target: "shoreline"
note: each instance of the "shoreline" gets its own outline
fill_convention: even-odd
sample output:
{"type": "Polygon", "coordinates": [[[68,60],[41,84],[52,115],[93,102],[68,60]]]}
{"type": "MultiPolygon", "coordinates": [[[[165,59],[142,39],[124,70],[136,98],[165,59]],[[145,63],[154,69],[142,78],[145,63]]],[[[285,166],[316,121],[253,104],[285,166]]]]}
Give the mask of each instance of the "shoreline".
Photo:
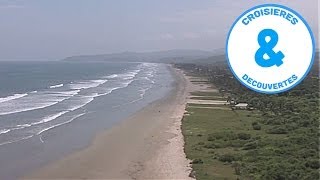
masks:
{"type": "Polygon", "coordinates": [[[55,162],[53,162],[23,177],[22,179],[116,179],[193,179],[189,177],[191,171],[190,162],[186,158],[184,151],[184,142],[180,126],[182,118],[184,114],[188,90],[188,85],[187,80],[181,71],[170,67],[172,75],[175,79],[175,83],[173,88],[170,93],[163,98],[155,101],[117,125],[98,134],[87,148],[71,154],[55,162]]]}

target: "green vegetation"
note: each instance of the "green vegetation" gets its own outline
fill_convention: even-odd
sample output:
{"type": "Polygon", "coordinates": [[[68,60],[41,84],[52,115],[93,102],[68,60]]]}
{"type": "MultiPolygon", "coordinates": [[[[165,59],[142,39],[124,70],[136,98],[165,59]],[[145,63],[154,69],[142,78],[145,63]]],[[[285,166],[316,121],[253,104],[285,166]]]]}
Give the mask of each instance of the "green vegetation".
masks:
{"type": "MultiPolygon", "coordinates": [[[[283,180],[307,179],[314,180],[319,179],[319,86],[319,81],[318,66],[314,67],[306,79],[297,87],[290,91],[276,95],[267,95],[259,94],[245,88],[236,81],[225,64],[221,64],[217,66],[211,65],[203,65],[183,64],[176,67],[183,69],[190,74],[208,79],[207,83],[212,84],[219,89],[219,93],[203,92],[198,92],[192,93],[192,95],[206,97],[210,96],[214,97],[221,96],[217,100],[223,98],[240,102],[246,102],[256,110],[251,111],[239,110],[200,108],[203,107],[216,107],[220,105],[211,105],[189,104],[187,108],[188,113],[183,120],[182,128],[185,139],[185,151],[189,159],[193,160],[192,165],[198,179],[263,179],[270,180],[274,179],[283,180]]],[[[219,107],[228,107],[222,105],[219,107]]]]}

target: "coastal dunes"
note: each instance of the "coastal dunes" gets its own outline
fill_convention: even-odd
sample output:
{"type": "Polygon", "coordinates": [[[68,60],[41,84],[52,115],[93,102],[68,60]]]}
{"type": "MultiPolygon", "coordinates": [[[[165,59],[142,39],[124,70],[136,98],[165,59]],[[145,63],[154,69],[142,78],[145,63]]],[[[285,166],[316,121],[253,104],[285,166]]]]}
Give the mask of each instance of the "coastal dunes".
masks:
{"type": "Polygon", "coordinates": [[[99,134],[87,148],[71,154],[55,162],[49,164],[23,177],[22,179],[193,179],[189,177],[191,170],[190,163],[185,156],[183,147],[184,143],[181,131],[181,120],[185,111],[186,99],[188,92],[188,83],[181,71],[172,69],[172,73],[176,79],[174,87],[169,95],[150,104],[121,123],[108,130],[99,134]]]}

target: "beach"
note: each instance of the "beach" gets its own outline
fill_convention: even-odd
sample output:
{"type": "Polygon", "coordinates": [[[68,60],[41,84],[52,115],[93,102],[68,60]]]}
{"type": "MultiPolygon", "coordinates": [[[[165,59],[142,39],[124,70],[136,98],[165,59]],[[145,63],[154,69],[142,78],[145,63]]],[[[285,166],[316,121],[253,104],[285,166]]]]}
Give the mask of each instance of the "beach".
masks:
{"type": "Polygon", "coordinates": [[[107,130],[98,134],[87,148],[70,154],[56,161],[42,167],[26,175],[21,179],[191,179],[189,175],[191,171],[190,163],[186,158],[183,148],[184,143],[181,131],[181,120],[185,111],[186,100],[188,93],[187,81],[181,71],[170,68],[175,80],[174,87],[168,95],[151,103],[147,106],[120,123],[107,130]]]}

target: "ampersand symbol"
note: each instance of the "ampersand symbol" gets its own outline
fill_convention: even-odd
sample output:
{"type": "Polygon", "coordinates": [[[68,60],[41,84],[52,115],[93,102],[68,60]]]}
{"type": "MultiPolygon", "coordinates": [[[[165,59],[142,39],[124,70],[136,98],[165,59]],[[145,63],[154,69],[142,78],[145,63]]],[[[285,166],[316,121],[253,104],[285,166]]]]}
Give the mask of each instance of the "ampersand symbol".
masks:
{"type": "Polygon", "coordinates": [[[283,63],[282,59],[285,57],[284,55],[281,51],[277,52],[277,53],[273,51],[273,48],[277,45],[278,41],[278,36],[277,32],[271,29],[265,29],[261,31],[258,36],[258,42],[260,46],[255,55],[255,59],[257,64],[262,67],[271,67],[275,65],[279,67],[279,65],[280,67],[283,63]],[[264,56],[266,53],[269,57],[269,59],[265,59],[264,56]],[[270,37],[270,39],[267,43],[266,37],[270,37]]]}

